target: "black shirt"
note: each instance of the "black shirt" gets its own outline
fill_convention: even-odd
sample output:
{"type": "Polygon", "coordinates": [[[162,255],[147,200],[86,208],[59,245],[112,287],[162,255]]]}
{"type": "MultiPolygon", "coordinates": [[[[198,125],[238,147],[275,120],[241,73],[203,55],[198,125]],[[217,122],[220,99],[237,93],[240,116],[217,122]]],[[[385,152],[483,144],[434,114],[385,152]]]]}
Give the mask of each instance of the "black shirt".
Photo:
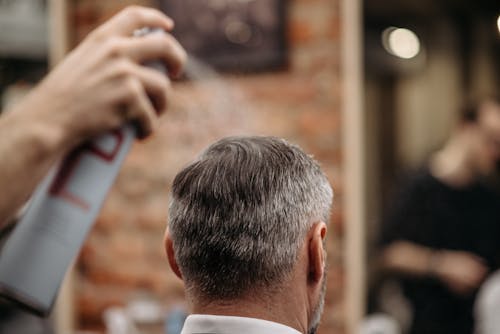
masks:
{"type": "MultiPolygon", "coordinates": [[[[401,190],[384,222],[382,241],[384,245],[397,240],[406,240],[435,249],[457,250],[470,252],[484,259],[492,272],[500,267],[500,202],[495,193],[479,183],[462,188],[452,188],[432,176],[428,170],[422,170],[401,190]]],[[[472,333],[474,324],[473,319],[473,306],[476,293],[466,297],[454,294],[442,283],[436,279],[402,277],[401,280],[404,293],[412,305],[414,313],[412,333],[424,334],[443,333],[472,333]]]]}

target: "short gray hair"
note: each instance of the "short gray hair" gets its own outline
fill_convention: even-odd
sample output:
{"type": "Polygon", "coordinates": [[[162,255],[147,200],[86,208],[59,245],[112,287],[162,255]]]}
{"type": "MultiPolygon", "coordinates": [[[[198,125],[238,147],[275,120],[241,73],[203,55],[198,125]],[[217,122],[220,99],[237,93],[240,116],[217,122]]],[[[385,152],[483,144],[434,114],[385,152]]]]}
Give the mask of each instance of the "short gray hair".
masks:
{"type": "Polygon", "coordinates": [[[328,223],[333,195],[329,182],[314,159],[306,154],[298,147],[277,137],[227,137],[213,144],[204,151],[199,158],[179,172],[173,181],[172,194],[169,215],[169,230],[173,241],[175,257],[186,284],[186,288],[196,294],[197,298],[230,300],[241,297],[255,288],[276,288],[288,277],[298,258],[298,252],[309,229],[313,223],[321,220],[328,223]]]}

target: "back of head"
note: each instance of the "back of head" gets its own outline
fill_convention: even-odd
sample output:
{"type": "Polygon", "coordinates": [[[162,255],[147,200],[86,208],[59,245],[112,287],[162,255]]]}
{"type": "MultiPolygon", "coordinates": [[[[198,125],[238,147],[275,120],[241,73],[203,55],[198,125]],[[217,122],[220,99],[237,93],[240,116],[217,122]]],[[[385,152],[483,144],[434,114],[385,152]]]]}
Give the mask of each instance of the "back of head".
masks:
{"type": "Polygon", "coordinates": [[[278,289],[291,272],[297,260],[299,249],[307,232],[315,221],[328,221],[333,192],[325,176],[316,162],[296,146],[274,137],[229,137],[214,143],[195,161],[182,170],[174,179],[169,217],[169,229],[175,252],[175,256],[188,291],[201,300],[229,300],[243,297],[256,288],[273,290],[278,289]]]}

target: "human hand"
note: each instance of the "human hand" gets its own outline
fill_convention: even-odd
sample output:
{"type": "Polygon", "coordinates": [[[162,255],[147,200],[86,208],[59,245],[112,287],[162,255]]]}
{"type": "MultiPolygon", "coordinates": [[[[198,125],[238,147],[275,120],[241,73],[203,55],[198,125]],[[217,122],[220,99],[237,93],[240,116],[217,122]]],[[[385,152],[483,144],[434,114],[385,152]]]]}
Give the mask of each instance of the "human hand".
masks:
{"type": "Polygon", "coordinates": [[[434,254],[435,258],[434,264],[432,270],[435,275],[452,291],[460,295],[468,295],[480,286],[487,274],[489,270],[483,259],[471,253],[462,251],[439,251],[434,254]]]}
{"type": "Polygon", "coordinates": [[[171,78],[179,76],[186,60],[186,52],[168,32],[173,28],[173,21],[155,9],[133,6],[125,9],[96,29],[58,65],[30,95],[23,108],[32,113],[29,120],[46,125],[69,148],[84,140],[109,130],[117,128],[129,121],[137,121],[140,136],[145,137],[153,131],[159,115],[166,111],[170,92],[170,79],[162,74],[141,64],[149,60],[164,60],[171,78]],[[167,34],[153,34],[140,37],[133,37],[134,31],[144,27],[159,28],[165,30],[167,34]]]}

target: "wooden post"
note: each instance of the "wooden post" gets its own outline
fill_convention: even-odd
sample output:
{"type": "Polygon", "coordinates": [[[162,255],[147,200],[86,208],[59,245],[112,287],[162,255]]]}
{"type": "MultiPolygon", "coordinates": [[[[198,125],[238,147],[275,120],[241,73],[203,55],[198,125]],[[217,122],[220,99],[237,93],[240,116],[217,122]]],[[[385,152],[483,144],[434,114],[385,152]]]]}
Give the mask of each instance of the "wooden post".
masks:
{"type": "MultiPolygon", "coordinates": [[[[68,4],[66,0],[49,0],[48,5],[49,48],[49,64],[51,68],[61,61],[69,50],[68,4]]],[[[62,284],[57,301],[52,314],[53,323],[56,334],[74,333],[75,329],[75,314],[74,287],[75,273],[72,265],[62,284]]]]}
{"type": "Polygon", "coordinates": [[[366,186],[365,176],[366,161],[364,149],[365,145],[363,105],[364,96],[363,89],[362,30],[362,0],[342,0],[342,34],[341,38],[342,60],[342,77],[344,88],[343,95],[342,118],[344,163],[344,171],[343,176],[345,187],[345,201],[344,205],[346,233],[345,265],[346,269],[346,317],[347,333],[355,334],[364,315],[366,296],[366,262],[365,257],[366,239],[365,235],[366,211],[366,198],[365,194],[366,186]]]}
{"type": "Polygon", "coordinates": [[[69,50],[69,41],[68,34],[69,36],[68,19],[68,5],[66,0],[49,0],[48,5],[48,16],[49,38],[49,63],[51,67],[55,66],[65,55],[69,50]]]}

